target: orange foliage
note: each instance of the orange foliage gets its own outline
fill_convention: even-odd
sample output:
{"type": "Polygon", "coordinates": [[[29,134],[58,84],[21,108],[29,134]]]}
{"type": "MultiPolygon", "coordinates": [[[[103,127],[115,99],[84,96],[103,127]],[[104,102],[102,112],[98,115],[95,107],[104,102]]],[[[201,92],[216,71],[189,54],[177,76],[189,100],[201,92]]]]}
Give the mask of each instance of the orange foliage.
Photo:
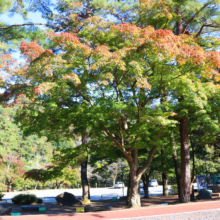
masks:
{"type": "Polygon", "coordinates": [[[20,49],[23,55],[27,57],[28,57],[28,61],[32,61],[41,55],[42,53],[47,52],[52,54],[53,53],[52,50],[47,49],[47,50],[44,49],[34,41],[34,42],[27,43],[25,42],[21,42],[20,47],[20,49]]]}
{"type": "MultiPolygon", "coordinates": [[[[61,46],[63,51],[59,56],[59,59],[62,59],[63,65],[65,65],[65,54],[68,53],[75,57],[82,56],[86,63],[87,58],[92,58],[93,60],[89,66],[90,70],[97,70],[104,67],[108,67],[106,72],[104,72],[97,78],[99,86],[108,85],[110,80],[112,82],[114,77],[110,71],[109,75],[105,75],[112,69],[117,68],[122,71],[128,71],[126,58],[130,59],[128,62],[135,72],[132,76],[136,81],[136,86],[142,89],[151,90],[151,86],[148,81],[147,76],[143,73],[144,65],[143,56],[149,55],[158,62],[175,62],[178,66],[191,65],[201,69],[202,76],[210,79],[214,76],[214,80],[219,81],[220,77],[217,69],[220,68],[220,56],[219,52],[205,51],[197,45],[193,38],[184,34],[178,36],[173,34],[172,30],[156,30],[151,26],[140,28],[133,24],[123,23],[125,24],[113,25],[105,33],[114,38],[118,37],[120,43],[120,47],[117,50],[111,51],[111,48],[106,45],[100,45],[93,49],[88,46],[81,43],[76,34],[64,32],[59,34],[53,32],[48,34],[55,46],[61,46]],[[137,57],[140,57],[140,65],[138,60],[132,60],[133,54],[137,54],[137,57]]],[[[43,49],[35,42],[28,43],[22,42],[20,47],[23,54],[28,57],[29,60],[33,60],[45,52],[52,53],[52,51],[43,49]]],[[[73,72],[63,76],[63,80],[72,81],[78,89],[81,88],[81,83],[78,75],[73,72]]],[[[44,83],[34,88],[33,93],[38,95],[52,87],[44,83]]],[[[46,57],[47,59],[40,61],[44,68],[41,73],[45,72],[49,75],[51,62],[49,62],[50,58],[46,57]]],[[[100,17],[93,17],[88,19],[87,18],[87,23],[100,21],[100,17]]],[[[141,0],[140,3],[148,7],[146,4],[153,4],[152,0],[141,0]]],[[[166,5],[162,0],[158,4],[166,5]]],[[[58,59],[54,58],[57,63],[58,59]]],[[[79,6],[77,2],[76,6],[79,6]]]]}
{"type": "Polygon", "coordinates": [[[22,104],[23,103],[23,99],[27,97],[26,96],[25,94],[18,94],[15,100],[15,104],[22,104]]]}

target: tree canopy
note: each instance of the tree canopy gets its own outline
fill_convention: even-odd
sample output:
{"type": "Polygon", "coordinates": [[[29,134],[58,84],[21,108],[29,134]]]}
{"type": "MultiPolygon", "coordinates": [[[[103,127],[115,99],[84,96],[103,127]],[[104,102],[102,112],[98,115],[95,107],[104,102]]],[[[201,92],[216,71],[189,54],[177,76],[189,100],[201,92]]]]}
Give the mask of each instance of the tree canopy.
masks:
{"type": "MultiPolygon", "coordinates": [[[[10,99],[20,106],[16,116],[16,120],[25,135],[37,134],[39,136],[47,136],[49,140],[57,141],[64,137],[68,139],[73,139],[78,135],[86,132],[89,142],[82,145],[95,151],[112,154],[116,149],[121,151],[130,166],[130,184],[129,206],[140,206],[139,183],[142,175],[149,166],[155,151],[164,147],[164,143],[173,138],[181,139],[182,171],[182,177],[188,181],[183,190],[189,192],[189,161],[189,146],[188,127],[191,132],[202,128],[205,133],[206,143],[210,142],[210,135],[219,133],[219,82],[220,54],[216,49],[219,45],[219,39],[214,36],[214,31],[219,31],[219,1],[213,0],[204,2],[187,0],[182,1],[172,0],[163,1],[141,0],[139,1],[58,1],[57,10],[61,13],[52,20],[48,19],[48,25],[54,30],[49,30],[44,45],[35,41],[27,42],[21,42],[20,47],[25,63],[14,64],[12,69],[11,60],[3,61],[2,68],[10,73],[11,79],[3,81],[6,91],[1,99],[6,102],[10,99]],[[138,162],[139,153],[142,149],[147,152],[141,166],[138,162]],[[212,36],[207,35],[205,31],[212,32],[212,36]],[[60,25],[60,29],[55,26],[53,22],[60,25]]],[[[186,203],[189,198],[189,193],[187,197],[181,200],[186,203]]],[[[215,136],[211,141],[217,141],[215,136]]]]}

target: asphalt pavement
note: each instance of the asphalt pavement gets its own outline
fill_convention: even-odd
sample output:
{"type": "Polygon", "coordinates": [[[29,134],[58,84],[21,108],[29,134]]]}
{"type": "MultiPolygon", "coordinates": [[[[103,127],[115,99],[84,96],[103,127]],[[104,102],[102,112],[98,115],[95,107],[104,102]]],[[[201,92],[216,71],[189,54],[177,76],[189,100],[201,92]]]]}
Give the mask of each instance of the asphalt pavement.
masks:
{"type": "Polygon", "coordinates": [[[211,210],[206,210],[191,212],[186,212],[175,214],[166,214],[147,217],[142,217],[126,218],[121,218],[116,220],[174,220],[178,219],[185,220],[216,220],[220,219],[220,209],[213,209],[211,210]]]}

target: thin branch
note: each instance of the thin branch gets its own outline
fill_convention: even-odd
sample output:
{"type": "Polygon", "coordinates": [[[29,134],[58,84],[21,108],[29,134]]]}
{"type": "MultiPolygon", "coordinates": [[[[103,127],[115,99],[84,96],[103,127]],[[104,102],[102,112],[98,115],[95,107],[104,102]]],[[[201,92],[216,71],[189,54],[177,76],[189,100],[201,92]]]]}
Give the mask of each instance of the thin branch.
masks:
{"type": "Polygon", "coordinates": [[[124,77],[127,73],[126,71],[122,76],[117,84],[118,87],[119,85],[122,81],[124,77]]]}
{"type": "MultiPolygon", "coordinates": [[[[157,144],[153,146],[149,153],[149,155],[147,160],[142,168],[138,169],[138,175],[143,174],[149,166],[151,162],[152,159],[157,147],[157,144]]],[[[159,140],[160,136],[161,132],[159,132],[158,137],[159,140]]]]}
{"type": "Polygon", "coordinates": [[[122,17],[118,14],[116,14],[112,11],[110,11],[111,14],[120,20],[121,20],[121,23],[124,24],[124,20],[123,17],[122,17]]]}
{"type": "Polygon", "coordinates": [[[220,25],[215,24],[217,25],[213,24],[203,24],[198,32],[195,36],[194,38],[196,38],[200,36],[202,32],[204,27],[211,27],[216,28],[220,27],[220,25]]]}
{"type": "Polygon", "coordinates": [[[188,26],[195,18],[201,11],[211,4],[209,1],[208,3],[207,3],[198,11],[191,17],[192,18],[188,20],[185,25],[182,31],[182,33],[186,33],[185,32],[188,26]]]}
{"type": "Polygon", "coordinates": [[[14,27],[31,26],[29,25],[38,25],[51,26],[58,27],[55,25],[50,24],[36,23],[27,23],[25,24],[12,25],[5,27],[0,27],[0,29],[8,29],[14,27]]]}
{"type": "Polygon", "coordinates": [[[116,98],[117,102],[119,102],[119,93],[117,89],[117,84],[115,87],[114,82],[116,83],[117,82],[113,81],[113,86],[115,89],[117,97],[116,98]]]}
{"type": "Polygon", "coordinates": [[[99,119],[99,120],[104,131],[104,135],[105,133],[106,137],[110,137],[112,141],[115,143],[118,148],[121,148],[121,144],[114,138],[112,134],[111,133],[111,137],[110,134],[110,133],[105,126],[103,122],[99,119]]]}
{"type": "Polygon", "coordinates": [[[199,37],[202,32],[202,31],[205,26],[204,24],[203,24],[198,32],[195,36],[194,38],[195,38],[199,37]]]}
{"type": "Polygon", "coordinates": [[[124,140],[122,132],[122,123],[120,115],[119,118],[119,132],[121,140],[121,146],[124,146],[124,140]]]}
{"type": "Polygon", "coordinates": [[[156,151],[157,145],[154,145],[150,151],[149,154],[148,158],[143,167],[138,170],[138,174],[143,174],[146,170],[150,164],[154,153],[156,151]]]}
{"type": "Polygon", "coordinates": [[[92,107],[93,107],[92,101],[86,96],[82,94],[81,94],[84,99],[89,102],[92,107]]]}

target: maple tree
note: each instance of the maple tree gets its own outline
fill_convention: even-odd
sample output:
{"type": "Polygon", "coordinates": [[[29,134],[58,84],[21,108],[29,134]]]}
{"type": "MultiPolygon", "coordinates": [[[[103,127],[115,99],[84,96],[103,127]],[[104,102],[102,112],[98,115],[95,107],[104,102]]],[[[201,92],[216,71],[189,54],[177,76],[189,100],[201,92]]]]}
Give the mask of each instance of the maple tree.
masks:
{"type": "Polygon", "coordinates": [[[116,147],[122,152],[130,167],[130,187],[129,206],[140,206],[140,180],[142,175],[148,167],[157,148],[162,146],[164,134],[177,123],[175,119],[190,112],[190,103],[200,103],[192,106],[194,113],[202,111],[207,105],[207,97],[218,93],[219,87],[207,79],[219,81],[219,74],[216,70],[219,66],[219,52],[205,51],[194,42],[193,38],[186,35],[175,36],[170,30],[156,30],[150,26],[143,28],[128,23],[116,25],[95,16],[85,20],[86,27],[77,35],[65,32],[60,34],[48,33],[53,48],[60,47],[60,53],[55,54],[50,50],[41,48],[36,42],[21,44],[21,51],[27,59],[27,66],[22,67],[23,74],[19,74],[20,92],[30,100],[18,112],[17,120],[21,122],[21,127],[26,135],[31,133],[46,134],[52,138],[60,132],[53,132],[60,129],[68,134],[77,133],[82,129],[82,125],[91,128],[88,136],[92,138],[87,145],[96,144],[100,149],[116,147]],[[138,151],[142,148],[147,148],[149,153],[147,159],[141,168],[138,163],[138,151]],[[166,89],[173,99],[152,108],[151,103],[164,95],[166,89]],[[178,97],[184,97],[183,101],[176,103],[178,97]],[[74,130],[68,128],[73,124],[74,130]],[[204,92],[197,93],[197,89],[204,92]],[[85,44],[83,39],[90,44],[85,44]],[[25,82],[22,87],[21,82],[25,82]]]}
{"type": "MultiPolygon", "coordinates": [[[[182,202],[189,202],[190,172],[188,126],[192,131],[193,125],[187,122],[195,118],[202,118],[201,123],[210,123],[213,128],[218,129],[218,109],[219,52],[204,51],[204,49],[215,50],[219,44],[218,38],[203,35],[207,31],[219,31],[219,22],[218,1],[201,2],[197,1],[158,1],[143,0],[139,1],[120,1],[116,4],[106,1],[97,1],[97,5],[101,6],[102,13],[114,15],[117,25],[107,22],[97,16],[89,17],[95,14],[95,4],[91,5],[92,1],[81,1],[73,4],[69,1],[60,1],[59,10],[68,16],[57,16],[62,29],[71,33],[49,33],[50,43],[47,47],[40,46],[37,42],[21,43],[21,51],[27,59],[27,64],[21,64],[16,71],[16,84],[8,85],[11,90],[4,94],[3,99],[7,101],[17,89],[16,103],[26,105],[18,114],[17,121],[22,120],[22,124],[25,134],[37,133],[41,136],[46,135],[50,140],[57,139],[63,135],[69,138],[73,138],[72,133],[80,133],[87,127],[89,131],[90,143],[96,151],[103,149],[107,152],[111,151],[112,142],[120,149],[130,163],[130,167],[137,168],[132,180],[130,206],[140,205],[138,194],[139,171],[144,171],[137,164],[137,149],[148,145],[149,157],[156,148],[161,148],[165,133],[174,139],[179,144],[178,137],[181,133],[182,155],[181,161],[182,187],[180,198],[182,202]],[[154,108],[151,106],[161,98],[166,100],[154,108]],[[180,126],[181,132],[171,128],[180,126]],[[86,10],[85,14],[80,12],[82,8],[86,10]],[[74,125],[74,132],[69,128],[74,125]],[[181,35],[177,37],[172,34],[181,35]],[[158,135],[160,139],[157,144],[158,135]]],[[[5,85],[5,80],[1,82],[5,85]]]]}

